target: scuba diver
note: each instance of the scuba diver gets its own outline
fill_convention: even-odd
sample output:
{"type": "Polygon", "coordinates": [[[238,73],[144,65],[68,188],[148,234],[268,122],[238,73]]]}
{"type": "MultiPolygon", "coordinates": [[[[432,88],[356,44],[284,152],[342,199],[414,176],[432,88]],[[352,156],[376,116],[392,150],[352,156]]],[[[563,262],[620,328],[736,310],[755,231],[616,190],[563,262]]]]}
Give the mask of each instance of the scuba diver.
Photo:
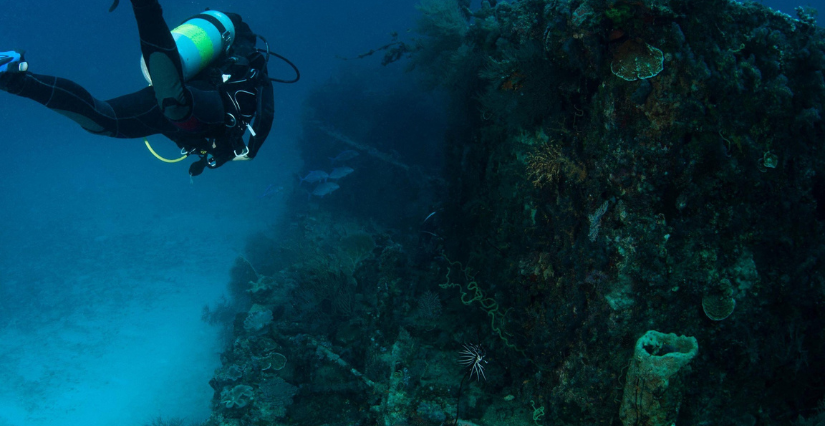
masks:
{"type": "MultiPolygon", "coordinates": [[[[104,101],[94,98],[78,84],[62,78],[31,73],[22,51],[0,52],[0,90],[33,100],[73,120],[90,133],[118,138],[139,138],[161,133],[177,144],[183,156],[175,160],[166,160],[156,154],[145,139],[146,145],[155,156],[164,161],[177,162],[193,154],[200,158],[189,167],[190,176],[197,176],[206,168],[216,168],[230,161],[241,161],[253,159],[270,132],[274,116],[274,99],[272,81],[295,82],[301,77],[296,67],[280,55],[272,54],[286,61],[296,72],[296,80],[286,81],[269,78],[267,68],[270,50],[258,50],[255,46],[258,37],[238,15],[208,10],[189,19],[171,32],[164,20],[159,0],[131,0],[137,23],[142,53],[142,70],[150,86],[136,92],[104,101]],[[248,132],[248,143],[242,137],[248,132]]],[[[116,0],[110,11],[118,5],[116,0]]]]}

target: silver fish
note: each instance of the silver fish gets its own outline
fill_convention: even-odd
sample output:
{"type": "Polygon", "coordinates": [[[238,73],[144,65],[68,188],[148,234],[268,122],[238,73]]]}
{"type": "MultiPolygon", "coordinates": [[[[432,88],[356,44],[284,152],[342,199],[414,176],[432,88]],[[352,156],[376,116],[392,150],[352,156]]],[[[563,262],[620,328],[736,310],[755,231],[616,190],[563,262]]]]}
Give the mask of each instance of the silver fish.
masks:
{"type": "Polygon", "coordinates": [[[308,173],[306,177],[300,179],[301,183],[305,181],[311,183],[319,182],[321,181],[325,181],[329,178],[329,174],[323,171],[319,170],[315,170],[308,173]]]}
{"type": "Polygon", "coordinates": [[[338,184],[331,182],[327,182],[319,184],[315,187],[311,194],[316,196],[323,197],[326,195],[331,193],[340,188],[338,184]]]}
{"type": "Polygon", "coordinates": [[[333,163],[346,161],[356,157],[360,155],[357,151],[351,150],[344,150],[335,157],[334,158],[330,157],[330,161],[333,163]]]}
{"type": "Polygon", "coordinates": [[[354,169],[344,166],[346,167],[339,167],[335,168],[331,171],[329,175],[329,179],[339,179],[344,177],[348,175],[353,172],[354,172],[354,169]]]}

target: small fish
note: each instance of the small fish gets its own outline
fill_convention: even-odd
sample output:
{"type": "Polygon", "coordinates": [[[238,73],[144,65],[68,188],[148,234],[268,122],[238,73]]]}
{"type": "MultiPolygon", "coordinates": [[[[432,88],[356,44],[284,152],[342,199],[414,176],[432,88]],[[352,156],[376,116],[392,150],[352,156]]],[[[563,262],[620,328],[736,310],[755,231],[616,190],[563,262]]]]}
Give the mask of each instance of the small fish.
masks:
{"type": "Polygon", "coordinates": [[[305,181],[311,183],[323,181],[325,182],[329,178],[329,174],[323,171],[319,170],[315,170],[308,173],[306,177],[300,179],[301,184],[305,181]]]}
{"type": "Polygon", "coordinates": [[[265,190],[262,195],[261,195],[257,198],[263,198],[271,194],[270,191],[270,190],[273,186],[271,183],[265,190]]]}
{"type": "Polygon", "coordinates": [[[354,169],[344,166],[346,167],[339,167],[335,168],[331,171],[329,175],[329,179],[339,179],[344,177],[348,175],[353,172],[354,172],[354,169]]]}
{"type": "Polygon", "coordinates": [[[119,0],[114,0],[114,1],[110,7],[109,10],[110,13],[114,11],[118,6],[119,4],[119,0]]]}
{"type": "Polygon", "coordinates": [[[316,196],[323,197],[326,195],[331,193],[340,188],[338,184],[331,182],[327,182],[317,185],[311,194],[316,196]]]}
{"type": "Polygon", "coordinates": [[[271,183],[266,189],[263,194],[258,197],[259,198],[264,198],[269,197],[282,191],[284,186],[280,186],[276,188],[271,183]]]}
{"type": "Polygon", "coordinates": [[[351,150],[345,150],[341,152],[335,157],[330,157],[330,161],[333,163],[346,161],[356,157],[360,155],[357,151],[351,150]]]}
{"type": "Polygon", "coordinates": [[[428,221],[431,217],[437,213],[437,211],[435,211],[431,213],[424,219],[425,220],[421,223],[424,223],[428,221]]]}

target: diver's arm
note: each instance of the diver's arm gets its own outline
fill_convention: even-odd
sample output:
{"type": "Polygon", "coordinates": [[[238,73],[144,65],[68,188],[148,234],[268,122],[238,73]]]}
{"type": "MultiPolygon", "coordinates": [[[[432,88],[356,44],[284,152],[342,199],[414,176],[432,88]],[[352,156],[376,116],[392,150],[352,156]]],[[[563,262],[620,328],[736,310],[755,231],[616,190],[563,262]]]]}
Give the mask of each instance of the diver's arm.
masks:
{"type": "Polygon", "coordinates": [[[183,69],[176,43],[162,15],[162,9],[157,0],[131,0],[136,19],[140,38],[141,51],[153,85],[157,102],[164,116],[174,123],[182,123],[191,118],[192,106],[192,98],[184,83],[183,69]]]}

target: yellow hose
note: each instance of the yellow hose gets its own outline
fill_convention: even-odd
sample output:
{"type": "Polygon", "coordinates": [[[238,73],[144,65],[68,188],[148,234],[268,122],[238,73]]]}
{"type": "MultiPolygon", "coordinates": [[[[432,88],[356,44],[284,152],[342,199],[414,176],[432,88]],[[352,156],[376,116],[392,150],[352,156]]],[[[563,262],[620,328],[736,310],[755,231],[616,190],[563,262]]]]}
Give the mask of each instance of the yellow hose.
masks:
{"type": "Polygon", "coordinates": [[[162,157],[156,153],[150,145],[148,139],[144,137],[144,141],[148,149],[155,157],[161,161],[168,163],[175,163],[183,160],[188,157],[185,155],[179,158],[170,160],[162,157]]]}

